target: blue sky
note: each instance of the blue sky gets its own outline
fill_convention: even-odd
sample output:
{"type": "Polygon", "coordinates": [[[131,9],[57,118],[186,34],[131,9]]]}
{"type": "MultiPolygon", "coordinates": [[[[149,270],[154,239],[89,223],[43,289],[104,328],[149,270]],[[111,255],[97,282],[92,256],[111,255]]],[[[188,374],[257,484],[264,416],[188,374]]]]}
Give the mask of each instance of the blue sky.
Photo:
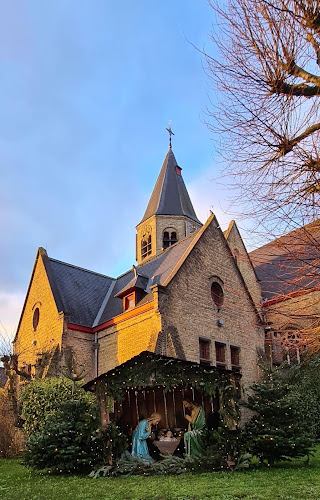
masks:
{"type": "Polygon", "coordinates": [[[135,227],[142,217],[168,147],[168,135],[165,128],[172,119],[173,148],[198,216],[204,222],[212,208],[224,228],[231,217],[224,214],[226,193],[214,178],[218,177],[221,163],[215,151],[215,145],[205,124],[205,109],[212,94],[204,71],[201,55],[192,45],[214,52],[209,36],[214,15],[205,0],[123,0],[119,2],[112,0],[11,0],[0,4],[0,227],[1,231],[0,260],[0,320],[9,333],[15,332],[38,246],[44,246],[51,257],[113,276],[119,275],[135,263],[135,227]]]}

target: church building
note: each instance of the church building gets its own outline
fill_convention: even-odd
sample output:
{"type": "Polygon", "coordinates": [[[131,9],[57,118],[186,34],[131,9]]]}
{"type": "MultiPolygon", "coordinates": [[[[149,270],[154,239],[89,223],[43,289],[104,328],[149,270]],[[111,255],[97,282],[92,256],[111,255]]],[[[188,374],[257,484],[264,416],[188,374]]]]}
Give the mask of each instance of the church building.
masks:
{"type": "Polygon", "coordinates": [[[257,351],[264,348],[264,330],[262,318],[260,286],[236,224],[232,220],[226,232],[222,231],[214,214],[203,224],[198,219],[182,177],[182,169],[178,164],[170,145],[144,215],[136,227],[136,265],[117,278],[107,276],[54,259],[42,248],[38,249],[26,297],[14,342],[14,351],[18,358],[19,368],[32,376],[55,376],[62,372],[69,355],[76,359],[78,369],[85,373],[84,382],[87,386],[118,367],[139,359],[144,354],[215,369],[237,374],[242,386],[249,387],[258,377],[257,351]]]}

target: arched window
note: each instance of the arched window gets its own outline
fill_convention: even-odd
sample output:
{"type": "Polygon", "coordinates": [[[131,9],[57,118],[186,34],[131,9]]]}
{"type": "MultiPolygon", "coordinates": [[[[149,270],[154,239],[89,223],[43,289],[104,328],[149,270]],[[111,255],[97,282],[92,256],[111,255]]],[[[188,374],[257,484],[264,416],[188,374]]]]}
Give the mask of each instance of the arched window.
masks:
{"type": "Polygon", "coordinates": [[[163,232],[163,248],[165,249],[175,244],[178,240],[176,231],[172,231],[169,229],[168,229],[163,232]]]}
{"type": "Polygon", "coordinates": [[[221,286],[218,282],[213,282],[211,286],[211,296],[214,303],[218,308],[218,309],[222,306],[223,302],[223,290],[221,286]]]}
{"type": "Polygon", "coordinates": [[[163,234],[163,247],[164,249],[169,247],[170,245],[170,236],[168,231],[165,231],[163,234]]]}
{"type": "Polygon", "coordinates": [[[33,330],[36,331],[39,323],[40,312],[38,307],[34,310],[33,317],[33,330]]]}
{"type": "Polygon", "coordinates": [[[141,257],[144,258],[150,255],[151,253],[151,235],[147,235],[141,242],[141,257]]]}
{"type": "Polygon", "coordinates": [[[177,237],[176,232],[172,232],[171,235],[171,245],[175,244],[178,240],[177,237]]]}
{"type": "Polygon", "coordinates": [[[298,327],[294,326],[289,326],[282,332],[281,339],[281,344],[283,355],[287,357],[287,361],[290,363],[291,360],[296,360],[300,363],[300,354],[304,347],[304,343],[300,333],[298,327]]]}

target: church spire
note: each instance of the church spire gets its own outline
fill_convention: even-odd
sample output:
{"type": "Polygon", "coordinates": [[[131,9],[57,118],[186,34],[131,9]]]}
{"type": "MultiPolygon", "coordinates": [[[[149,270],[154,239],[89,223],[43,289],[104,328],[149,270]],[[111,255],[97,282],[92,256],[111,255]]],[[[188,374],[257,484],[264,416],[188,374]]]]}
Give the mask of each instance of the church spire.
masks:
{"type": "Polygon", "coordinates": [[[181,174],[182,168],[178,166],[177,162],[171,147],[170,147],[164,161],[146,210],[141,222],[142,222],[154,215],[167,215],[184,216],[196,222],[201,224],[197,217],[181,174]]]}
{"type": "Polygon", "coordinates": [[[202,225],[197,217],[181,174],[181,167],[178,165],[171,146],[171,140],[170,127],[169,132],[170,137],[169,150],[166,156],[142,220],[137,226],[136,253],[137,260],[139,264],[151,257],[160,253],[165,249],[173,245],[193,232],[198,230],[202,225]]]}

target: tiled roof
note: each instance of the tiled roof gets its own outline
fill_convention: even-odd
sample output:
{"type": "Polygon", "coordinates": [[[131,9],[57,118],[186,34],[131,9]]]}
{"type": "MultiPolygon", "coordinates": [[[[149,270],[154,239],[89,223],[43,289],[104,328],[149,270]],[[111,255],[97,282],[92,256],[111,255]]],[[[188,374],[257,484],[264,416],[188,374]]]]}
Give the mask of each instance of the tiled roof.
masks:
{"type": "Polygon", "coordinates": [[[68,321],[77,324],[84,326],[91,327],[95,319],[103,300],[107,293],[111,284],[114,280],[107,276],[100,274],[78,267],[50,258],[48,258],[51,273],[51,286],[55,285],[58,290],[62,304],[62,310],[69,314],[68,321]],[[52,284],[52,278],[55,280],[52,284]]]}
{"type": "Polygon", "coordinates": [[[185,185],[182,176],[178,175],[176,167],[178,167],[175,157],[171,149],[169,149],[163,164],[150,199],[145,213],[141,221],[142,222],[154,215],[184,215],[197,222],[200,223],[197,217],[185,185]]]}
{"type": "Polygon", "coordinates": [[[249,255],[261,284],[263,299],[265,300],[283,298],[288,295],[307,290],[320,285],[320,253],[319,249],[320,237],[320,218],[312,223],[271,242],[258,249],[253,251],[249,255]]]}

